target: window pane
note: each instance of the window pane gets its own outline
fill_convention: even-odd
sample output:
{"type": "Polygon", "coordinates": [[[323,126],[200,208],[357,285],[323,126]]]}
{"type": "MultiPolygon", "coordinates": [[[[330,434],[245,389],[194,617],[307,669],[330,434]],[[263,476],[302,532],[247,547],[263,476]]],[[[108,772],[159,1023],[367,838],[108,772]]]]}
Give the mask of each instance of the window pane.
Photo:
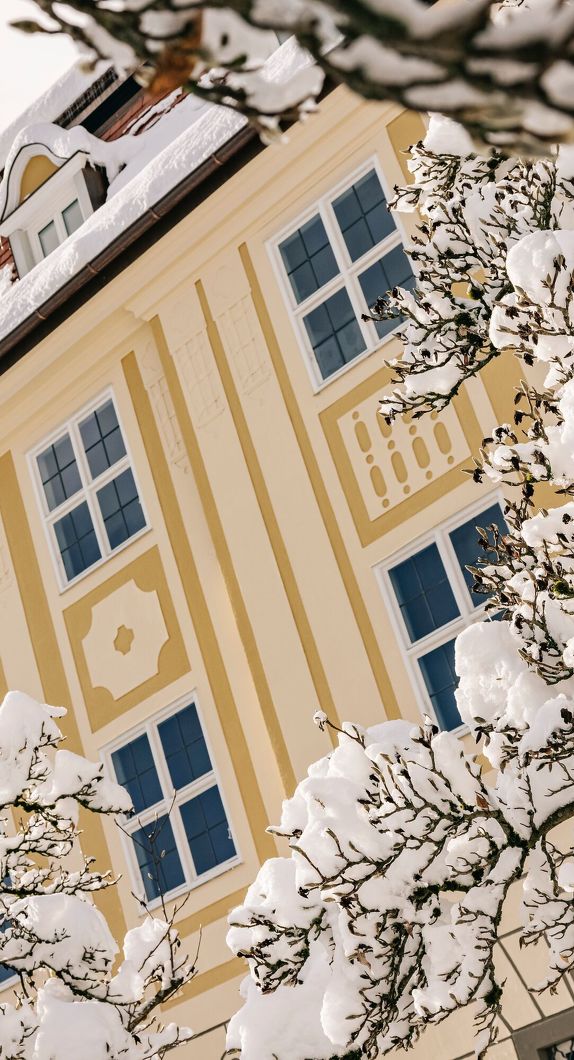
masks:
{"type": "Polygon", "coordinates": [[[211,770],[212,766],[195,705],[191,705],[157,725],[166,758],[172,783],[177,790],[183,787],[211,770]]]}
{"type": "Polygon", "coordinates": [[[96,478],[124,456],[126,451],[113,403],[110,399],[103,405],[88,416],[79,426],[80,432],[92,478],[96,478]]]}
{"type": "Polygon", "coordinates": [[[376,172],[372,170],[333,202],[333,208],[351,259],[355,261],[392,233],[395,229],[394,221],[388,210],[383,190],[376,172]]]}
{"type": "MultiPolygon", "coordinates": [[[[496,503],[452,531],[449,536],[468,588],[471,592],[474,579],[466,567],[476,565],[479,558],[487,558],[487,555],[479,545],[477,527],[486,528],[494,523],[505,534],[508,528],[499,504],[496,503]]],[[[487,594],[472,594],[472,601],[474,606],[478,606],[487,599],[487,594]]]]}
{"type": "Polygon", "coordinates": [[[63,210],[62,214],[67,234],[70,235],[83,224],[83,218],[80,206],[77,199],[63,210]]]}
{"type": "Polygon", "coordinates": [[[111,754],[114,771],[118,783],[126,788],[132,800],[135,814],[139,813],[145,809],[151,807],[160,801],[163,795],[148,737],[145,733],[111,754]]]}
{"type": "Polygon", "coordinates": [[[341,289],[305,316],[303,320],[323,378],[327,377],[352,360],[367,348],[346,289],[341,289]]]}
{"type": "Polygon", "coordinates": [[[99,560],[101,555],[88,506],[86,502],[82,502],[79,506],[54,523],[54,531],[68,580],[70,580],[99,560]]]}
{"type": "Polygon", "coordinates": [[[455,692],[458,682],[454,664],[455,654],[455,641],[454,639],[423,656],[418,660],[422,675],[438,721],[442,729],[451,730],[461,724],[461,719],[456,705],[455,692]]]}
{"type": "Polygon", "coordinates": [[[37,463],[49,510],[52,511],[81,488],[81,481],[69,435],[66,434],[37,457],[37,463]]]}
{"type": "Polygon", "coordinates": [[[547,1060],[574,1060],[574,1038],[572,1038],[567,1041],[549,1047],[545,1052],[547,1060]]]}
{"type": "Polygon", "coordinates": [[[236,853],[234,843],[230,836],[228,823],[218,787],[214,786],[191,800],[180,807],[181,814],[197,874],[201,875],[210,869],[232,858],[236,853]]]}
{"type": "Polygon", "coordinates": [[[432,544],[390,570],[389,575],[411,642],[415,642],[459,616],[459,611],[439,552],[436,544],[432,544]]]}
{"type": "Polygon", "coordinates": [[[51,221],[37,234],[41,245],[43,256],[47,257],[52,251],[56,249],[60,242],[55,223],[54,221],[51,221]]]}
{"type": "MultiPolygon", "coordinates": [[[[401,245],[400,246],[395,248],[386,255],[363,272],[358,278],[364,296],[367,309],[371,310],[378,299],[397,286],[412,290],[416,282],[408,259],[401,245]]],[[[404,318],[400,317],[375,322],[377,333],[381,339],[396,327],[404,318]]]]}
{"type": "Polygon", "coordinates": [[[145,520],[132,471],[128,468],[116,478],[97,491],[97,497],[109,542],[110,548],[114,549],[145,526],[145,520]]]}
{"type": "Polygon", "coordinates": [[[137,830],[131,834],[145,890],[147,900],[151,901],[160,895],[168,893],[185,882],[185,878],[171,824],[167,815],[163,815],[143,828],[137,830]]]}
{"type": "Polygon", "coordinates": [[[282,243],[279,248],[286,271],[297,302],[299,304],[338,274],[339,270],[321,217],[318,214],[282,243]]]}

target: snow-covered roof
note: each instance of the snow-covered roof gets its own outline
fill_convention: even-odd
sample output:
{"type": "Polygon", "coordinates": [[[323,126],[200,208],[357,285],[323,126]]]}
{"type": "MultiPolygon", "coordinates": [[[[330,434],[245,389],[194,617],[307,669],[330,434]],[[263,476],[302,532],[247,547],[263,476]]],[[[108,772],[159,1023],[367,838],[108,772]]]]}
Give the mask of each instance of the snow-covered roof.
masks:
{"type": "MultiPolygon", "coordinates": [[[[160,115],[152,127],[135,135],[143,122],[136,123],[131,131],[113,142],[105,143],[78,127],[66,132],[53,126],[43,127],[42,137],[55,154],[68,158],[74,149],[86,150],[95,164],[107,166],[110,180],[106,201],[63,243],[6,291],[0,300],[0,344],[72,279],[81,270],[139,221],[144,214],[166,197],[246,125],[246,120],[236,112],[204,103],[191,95],[182,99],[177,106],[170,106],[170,97],[154,106],[160,115]]],[[[311,79],[316,73],[309,57],[292,38],[275,51],[264,65],[263,74],[275,94],[282,88],[288,99],[292,78],[297,74],[299,91],[302,77],[311,79]]],[[[13,144],[10,156],[13,160],[27,138],[37,136],[37,126],[32,131],[22,132],[13,144]]],[[[0,184],[0,199],[4,191],[0,184]]]]}
{"type": "Polygon", "coordinates": [[[100,79],[107,69],[106,64],[99,63],[92,71],[84,70],[78,61],[63,74],[36,100],[32,103],[0,133],[0,170],[4,168],[9,154],[17,136],[26,127],[37,124],[55,122],[64,112],[69,107],[94,84],[100,79]]]}

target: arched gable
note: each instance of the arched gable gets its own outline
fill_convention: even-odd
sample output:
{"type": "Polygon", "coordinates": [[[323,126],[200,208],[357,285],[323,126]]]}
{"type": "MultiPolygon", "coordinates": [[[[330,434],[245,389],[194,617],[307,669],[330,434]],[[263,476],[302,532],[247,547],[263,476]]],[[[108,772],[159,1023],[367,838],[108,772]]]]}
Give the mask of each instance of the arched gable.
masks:
{"type": "Polygon", "coordinates": [[[21,177],[18,199],[18,204],[40,187],[43,183],[57,171],[58,167],[50,158],[43,154],[38,154],[31,158],[27,163],[21,177]]]}

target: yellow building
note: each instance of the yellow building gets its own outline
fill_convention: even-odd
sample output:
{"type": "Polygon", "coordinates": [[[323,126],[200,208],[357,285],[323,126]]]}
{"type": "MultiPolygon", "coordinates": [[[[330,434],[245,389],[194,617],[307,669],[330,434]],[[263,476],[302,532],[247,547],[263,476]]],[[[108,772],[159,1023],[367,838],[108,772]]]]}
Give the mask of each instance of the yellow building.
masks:
{"type": "MultiPolygon", "coordinates": [[[[14,260],[19,278],[0,298],[0,684],[70,708],[65,724],[70,747],[103,761],[131,791],[138,813],[123,833],[110,821],[90,823],[86,845],[122,879],[100,900],[118,936],[142,914],[132,891],[155,903],[158,882],[149,878],[149,830],[158,814],[169,903],[186,898],[177,925],[192,953],[202,927],[197,976],[168,1016],[203,1034],[180,1052],[187,1059],[216,1060],[224,1050],[225,1023],[237,1008],[244,967],[225,947],[226,918],[277,843],[265,830],[311,762],[329,750],[329,737],[311,724],[314,711],[367,724],[434,711],[441,724],[454,728],[452,640],[477,615],[464,574],[477,516],[498,517],[499,496],[461,474],[484,435],[503,414],[514,381],[509,366],[493,365],[443,415],[387,428],[376,410],[399,344],[391,332],[359,318],[385,286],[410,280],[400,221],[391,222],[383,201],[406,176],[404,149],[422,133],[422,120],[391,105],[366,104],[340,87],[325,97],[318,115],[291,130],[287,143],[265,147],[236,119],[175,95],[150,103],[131,78],[120,82],[110,71],[96,80],[74,74],[0,138],[2,263],[14,260]]],[[[573,1033],[568,986],[551,999],[531,1000],[524,985],[538,970],[520,963],[511,917],[499,954],[507,975],[506,1017],[494,1059],[548,1057],[545,1048],[573,1033]]],[[[425,1037],[414,1056],[451,1060],[473,1054],[468,1020],[456,1017],[425,1037]]]]}

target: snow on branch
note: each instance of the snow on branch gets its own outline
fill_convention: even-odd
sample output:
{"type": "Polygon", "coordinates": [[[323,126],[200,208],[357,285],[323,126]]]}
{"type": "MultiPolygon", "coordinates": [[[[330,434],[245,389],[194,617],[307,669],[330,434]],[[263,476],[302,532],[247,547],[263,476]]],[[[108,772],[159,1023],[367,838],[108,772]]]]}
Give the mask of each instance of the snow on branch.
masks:
{"type": "MultiPolygon", "coordinates": [[[[497,425],[477,456],[472,477],[504,489],[506,527],[478,527],[479,561],[473,569],[474,591],[486,597],[487,620],[472,623],[456,640],[457,706],[475,747],[430,723],[387,722],[368,730],[345,723],[336,749],[314,765],[284,807],[279,833],[287,838],[292,856],[267,862],[230,920],[229,946],[247,960],[250,974],[243,988],[244,1005],[230,1023],[228,1045],[243,1060],[275,1055],[282,1060],[329,1060],[379,1056],[412,1045],[426,1028],[468,1005],[475,1019],[477,1058],[485,1056],[504,1014],[504,985],[497,973],[497,943],[502,912],[511,886],[522,893],[522,944],[542,943],[548,957],[546,977],[535,989],[553,989],[574,967],[574,498],[574,230],[572,149],[563,146],[553,160],[507,158],[493,150],[480,157],[464,129],[436,116],[425,142],[412,149],[413,184],[397,194],[397,207],[420,210],[422,222],[412,252],[418,272],[414,291],[392,291],[371,311],[375,317],[402,315],[403,355],[395,364],[395,389],[382,397],[382,413],[390,420],[401,414],[421,415],[444,408],[463,385],[496,357],[519,359],[527,375],[514,395],[513,422],[497,425]]],[[[320,711],[315,720],[322,728],[327,721],[320,711]]]]}
{"type": "Polygon", "coordinates": [[[125,789],[104,777],[103,766],[59,747],[62,737],[56,720],[66,711],[39,703],[23,693],[10,692],[0,707],[0,964],[18,979],[15,1001],[0,1003],[0,1054],[8,1060],[47,1060],[54,1055],[99,1060],[104,1056],[129,1060],[157,1060],[192,1037],[189,1029],[158,1023],[159,1006],[190,980],[194,970],[182,950],[171,916],[152,917],[145,909],[142,923],[124,936],[123,955],[92,895],[114,883],[109,874],[96,871],[92,857],[79,851],[78,815],[80,810],[113,816],[131,811],[131,801],[125,789]]]}
{"type": "Polygon", "coordinates": [[[446,112],[468,128],[477,141],[501,147],[545,151],[549,142],[571,139],[574,112],[572,47],[574,38],[574,16],[567,0],[531,0],[529,5],[507,1],[501,14],[496,0],[457,0],[447,5],[430,5],[421,0],[353,0],[294,0],[280,5],[274,0],[225,0],[207,5],[191,0],[35,0],[40,17],[14,23],[26,31],[67,32],[89,56],[111,59],[120,70],[148,65],[144,76],[155,89],[165,90],[182,84],[205,98],[238,108],[264,129],[300,117],[313,105],[325,74],[331,81],[345,83],[367,98],[393,100],[410,108],[446,112]],[[276,92],[260,75],[261,58],[268,54],[270,33],[293,35],[314,57],[318,69],[300,74],[276,92]]]}

